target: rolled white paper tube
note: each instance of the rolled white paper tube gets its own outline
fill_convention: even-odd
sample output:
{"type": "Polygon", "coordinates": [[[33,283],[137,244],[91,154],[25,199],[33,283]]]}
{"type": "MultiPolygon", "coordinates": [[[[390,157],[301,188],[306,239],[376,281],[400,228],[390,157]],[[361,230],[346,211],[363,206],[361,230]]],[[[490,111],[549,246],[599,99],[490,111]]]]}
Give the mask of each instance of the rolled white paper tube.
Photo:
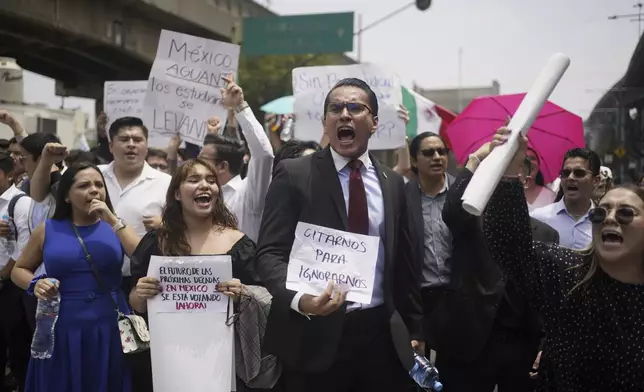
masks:
{"type": "Polygon", "coordinates": [[[524,98],[508,125],[511,132],[507,143],[494,149],[492,153],[479,165],[463,195],[463,208],[469,213],[476,216],[481,216],[490,198],[511,161],[518,148],[518,138],[520,134],[527,134],[535,119],[570,64],[570,59],[563,54],[558,53],[552,56],[524,98]]]}

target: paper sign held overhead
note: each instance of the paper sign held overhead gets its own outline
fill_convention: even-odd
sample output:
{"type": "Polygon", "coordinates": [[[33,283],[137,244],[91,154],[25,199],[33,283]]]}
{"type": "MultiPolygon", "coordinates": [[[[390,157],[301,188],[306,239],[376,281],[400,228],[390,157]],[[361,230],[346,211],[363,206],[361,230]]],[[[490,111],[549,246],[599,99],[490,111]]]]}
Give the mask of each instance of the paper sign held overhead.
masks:
{"type": "Polygon", "coordinates": [[[148,125],[150,131],[171,136],[179,132],[183,140],[201,146],[207,132],[207,119],[214,116],[225,118],[227,111],[221,104],[221,90],[226,84],[223,78],[231,73],[235,74],[238,68],[239,46],[185,34],[162,30],[155,60],[148,81],[145,105],[152,109],[152,123],[148,125]]]}
{"type": "Polygon", "coordinates": [[[113,121],[122,117],[137,117],[143,119],[144,115],[143,110],[145,97],[147,90],[147,80],[142,80],[138,81],[108,81],[104,83],[104,97],[103,99],[104,111],[107,117],[106,131],[108,131],[113,121]]]}
{"type": "Polygon", "coordinates": [[[405,144],[406,128],[403,120],[398,117],[397,110],[402,101],[401,88],[398,76],[393,73],[385,71],[371,64],[359,64],[344,66],[322,66],[297,68],[293,70],[294,111],[296,116],[296,137],[301,140],[307,140],[320,141],[323,134],[324,101],[329,91],[334,87],[336,83],[345,78],[358,78],[366,82],[376,94],[379,106],[378,113],[378,126],[369,143],[369,148],[373,150],[383,150],[400,148],[405,144]]]}
{"type": "Polygon", "coordinates": [[[291,252],[288,267],[286,288],[312,295],[318,295],[324,292],[331,280],[337,287],[348,291],[347,300],[359,303],[367,304],[371,303],[374,285],[376,266],[379,248],[380,238],[341,231],[301,222],[296,227],[294,243],[291,252]]]}

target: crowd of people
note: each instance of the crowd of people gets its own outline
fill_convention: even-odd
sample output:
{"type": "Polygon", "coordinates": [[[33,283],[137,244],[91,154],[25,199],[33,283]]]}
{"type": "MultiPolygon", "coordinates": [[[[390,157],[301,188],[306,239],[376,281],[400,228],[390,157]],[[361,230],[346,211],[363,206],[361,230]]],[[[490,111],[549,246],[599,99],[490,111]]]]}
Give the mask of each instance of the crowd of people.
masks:
{"type": "MultiPolygon", "coordinates": [[[[153,390],[150,351],[124,356],[114,306],[124,313],[147,314],[147,300],[160,294],[159,280],[147,274],[151,256],[231,255],[233,279],[217,286],[235,304],[254,287],[263,287],[272,297],[266,328],[254,328],[263,335],[261,351],[276,356],[282,371],[260,388],[237,377],[237,390],[290,392],[413,391],[417,388],[408,373],[413,351],[434,358],[446,392],[601,391],[644,392],[644,191],[640,184],[615,186],[596,153],[583,147],[567,151],[556,184],[544,184],[537,152],[528,148],[525,137],[481,218],[469,214],[462,208],[462,195],[479,165],[510,133],[502,127],[454,173],[447,173],[450,148],[438,134],[423,132],[398,151],[398,162],[393,169],[381,163],[368,150],[368,141],[377,128],[379,107],[376,95],[362,79],[343,79],[330,90],[324,102],[324,138],[319,142],[280,139],[281,116],[269,115],[260,123],[244,100],[243,89],[232,81],[223,92],[223,104],[230,109],[227,120],[210,119],[203,146],[185,144],[176,136],[165,150],[148,148],[149,131],[139,117],[115,118],[107,130],[105,114],[98,118],[99,145],[91,151],[68,151],[53,134],[27,134],[10,113],[0,110],[0,121],[12,129],[15,137],[0,146],[0,286],[0,367],[10,369],[3,381],[27,392],[144,392],[153,390]],[[379,238],[372,302],[368,305],[346,301],[346,291],[332,282],[318,297],[286,289],[287,267],[298,221],[379,238]],[[61,300],[53,354],[49,359],[29,358],[38,302],[58,296],[61,300]]],[[[399,108],[400,118],[410,120],[406,108],[399,108]]]]}

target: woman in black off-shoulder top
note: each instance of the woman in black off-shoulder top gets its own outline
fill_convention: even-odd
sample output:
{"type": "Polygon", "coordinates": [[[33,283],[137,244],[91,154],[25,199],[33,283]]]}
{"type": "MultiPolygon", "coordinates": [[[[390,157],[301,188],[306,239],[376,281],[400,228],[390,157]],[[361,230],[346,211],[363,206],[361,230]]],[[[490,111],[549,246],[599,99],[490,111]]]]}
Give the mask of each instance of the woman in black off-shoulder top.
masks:
{"type": "MultiPolygon", "coordinates": [[[[548,343],[548,356],[552,365],[553,379],[550,383],[560,392],[629,392],[644,391],[644,190],[633,186],[621,187],[609,191],[590,214],[593,225],[593,239],[591,248],[579,251],[532,241],[528,210],[521,183],[515,178],[507,177],[502,180],[488,204],[485,214],[485,231],[490,251],[510,280],[514,280],[521,292],[543,316],[548,343]]],[[[512,167],[521,162],[526,140],[522,139],[512,167]]],[[[508,132],[502,128],[498,131],[493,144],[503,144],[508,132]]]]}
{"type": "MultiPolygon", "coordinates": [[[[147,313],[147,300],[159,294],[160,286],[156,278],[147,276],[151,256],[230,255],[234,279],[228,282],[222,282],[218,285],[224,294],[235,297],[239,296],[244,285],[254,285],[258,284],[254,277],[252,264],[255,256],[255,245],[251,239],[237,230],[237,220],[226,207],[220,194],[221,189],[217,180],[215,168],[209,161],[198,158],[182,165],[173,176],[168,189],[161,227],[145,235],[131,257],[131,273],[137,283],[130,293],[130,303],[135,311],[144,315],[147,313]]],[[[133,360],[133,390],[140,392],[152,392],[152,375],[149,350],[129,357],[133,360]]]]}

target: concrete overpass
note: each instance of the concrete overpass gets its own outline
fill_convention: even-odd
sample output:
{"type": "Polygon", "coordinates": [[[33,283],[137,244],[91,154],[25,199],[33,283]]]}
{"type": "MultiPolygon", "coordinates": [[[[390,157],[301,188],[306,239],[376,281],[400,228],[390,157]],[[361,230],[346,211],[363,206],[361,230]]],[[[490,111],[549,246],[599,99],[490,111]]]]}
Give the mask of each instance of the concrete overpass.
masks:
{"type": "Polygon", "coordinates": [[[276,15],[252,0],[0,0],[0,56],[13,57],[25,69],[56,79],[56,94],[64,96],[77,96],[101,100],[103,95],[103,83],[107,80],[128,80],[147,79],[156,51],[160,30],[165,29],[230,42],[234,26],[244,17],[276,15]]]}

